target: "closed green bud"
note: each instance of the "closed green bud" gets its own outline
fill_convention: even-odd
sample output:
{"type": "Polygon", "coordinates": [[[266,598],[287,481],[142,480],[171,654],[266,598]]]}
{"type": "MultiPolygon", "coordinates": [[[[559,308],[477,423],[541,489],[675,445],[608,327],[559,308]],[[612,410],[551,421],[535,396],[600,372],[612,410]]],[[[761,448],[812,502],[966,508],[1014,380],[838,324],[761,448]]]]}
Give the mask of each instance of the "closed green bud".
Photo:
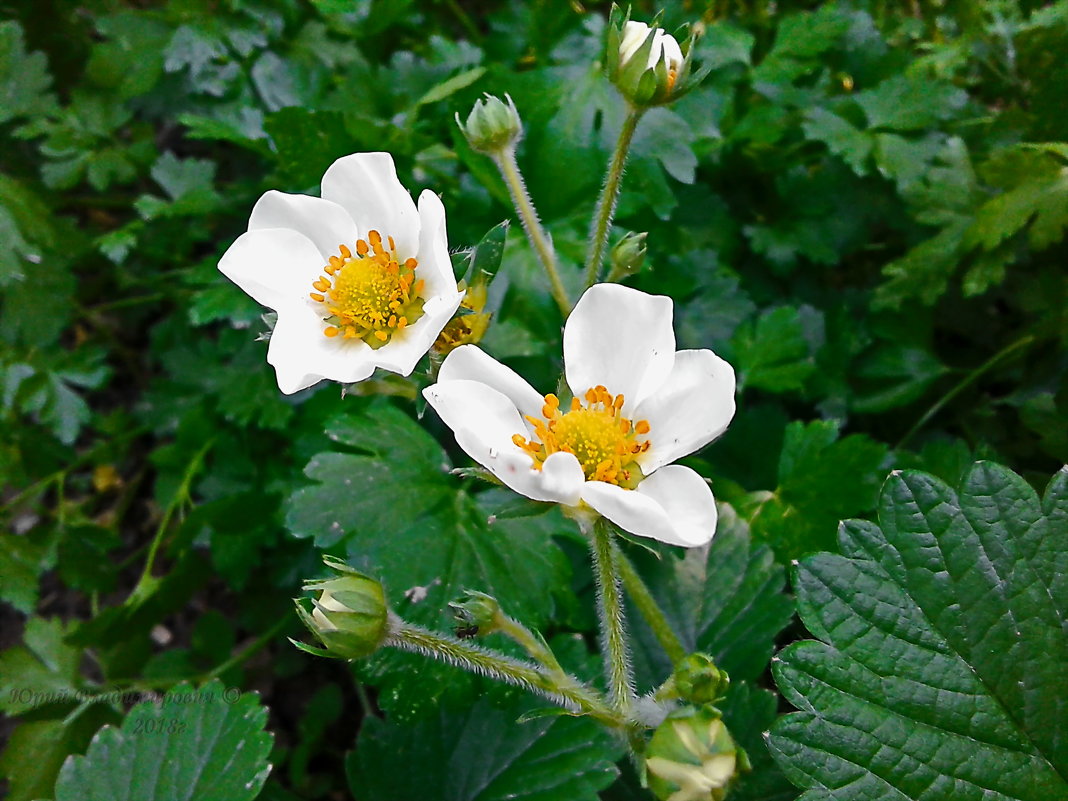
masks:
{"type": "Polygon", "coordinates": [[[484,99],[477,100],[464,124],[456,114],[456,121],[472,148],[480,152],[492,154],[513,146],[522,136],[522,124],[514,103],[509,95],[505,94],[506,102],[492,95],[486,94],[484,99]]]}
{"type": "Polygon", "coordinates": [[[663,801],[723,801],[740,772],[749,770],[750,766],[744,751],[738,748],[723,722],[718,711],[710,706],[681,708],[672,712],[655,731],[647,747],[644,763],[646,784],[652,793],[663,801]]]}
{"type": "Polygon", "coordinates": [[[481,592],[470,590],[465,590],[465,596],[449,604],[457,623],[456,630],[457,636],[463,637],[484,636],[497,630],[502,618],[499,604],[496,599],[489,595],[481,592]]]}
{"type": "Polygon", "coordinates": [[[696,37],[692,34],[681,42],[654,22],[652,26],[629,19],[629,10],[625,15],[618,7],[613,6],[608,28],[607,52],[605,61],[607,76],[627,100],[636,107],[643,108],[670,103],[687,93],[707,74],[691,75],[693,46],[696,37]]]}
{"type": "Polygon", "coordinates": [[[730,681],[727,673],[717,668],[711,657],[703,653],[691,653],[676,665],[673,676],[678,697],[687,702],[697,704],[715,704],[724,697],[729,686],[730,681]]]}
{"type": "Polygon", "coordinates": [[[639,272],[644,263],[647,250],[646,243],[647,233],[637,233],[629,232],[613,247],[610,257],[612,279],[617,279],[633,275],[639,272]]]}
{"type": "Polygon", "coordinates": [[[389,612],[382,584],[375,579],[359,572],[332,557],[324,557],[324,563],[339,574],[336,578],[304,582],[304,590],[316,593],[311,613],[298,599],[296,606],[302,621],[319,640],[326,650],[325,655],[348,659],[366,657],[379,648],[389,633],[389,612]]]}

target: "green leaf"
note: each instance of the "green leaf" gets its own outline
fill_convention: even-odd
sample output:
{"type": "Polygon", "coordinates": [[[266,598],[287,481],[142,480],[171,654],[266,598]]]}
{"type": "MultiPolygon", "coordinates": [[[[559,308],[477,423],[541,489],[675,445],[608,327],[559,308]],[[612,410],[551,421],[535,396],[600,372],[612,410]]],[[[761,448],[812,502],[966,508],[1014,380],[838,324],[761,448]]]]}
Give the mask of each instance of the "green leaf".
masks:
{"type": "Polygon", "coordinates": [[[375,404],[358,413],[348,411],[329,422],[326,433],[332,440],[367,453],[321,453],[313,457],[304,472],[318,484],[295,491],[288,502],[287,525],[296,537],[312,537],[319,548],[342,549],[352,564],[382,579],[400,615],[436,625],[447,619],[446,603],[467,587],[493,594],[509,613],[535,626],[552,614],[552,591],[566,583],[567,565],[562,553],[553,545],[550,531],[525,521],[499,520],[489,525],[489,516],[449,473],[448,457],[434,439],[402,411],[388,404],[375,404]]]}
{"type": "Polygon", "coordinates": [[[119,728],[107,726],[93,738],[85,755],[70,757],[62,768],[55,789],[55,801],[249,801],[258,795],[271,767],[267,761],[274,737],[264,729],[268,713],[253,693],[239,694],[217,680],[198,689],[182,684],[169,691],[160,703],[146,702],[134,706],[119,728]]]}
{"type": "Polygon", "coordinates": [[[0,775],[8,778],[6,801],[27,801],[52,797],[57,776],[68,754],[83,752],[96,731],[106,723],[114,723],[120,716],[104,704],[95,704],[77,715],[65,720],[52,719],[26,720],[20,722],[10,736],[0,756],[0,775]]]}
{"type": "Polygon", "coordinates": [[[0,600],[9,603],[16,609],[29,615],[37,604],[40,575],[54,563],[54,538],[37,536],[37,532],[31,531],[26,534],[0,533],[0,576],[4,576],[0,588],[0,600]]]}
{"type": "Polygon", "coordinates": [[[764,389],[773,392],[784,392],[800,389],[816,368],[814,351],[822,339],[822,314],[811,307],[782,307],[766,310],[755,320],[740,328],[733,340],[740,387],[764,389]]]}
{"type": "Polygon", "coordinates": [[[620,757],[620,746],[604,729],[588,719],[565,717],[542,717],[517,724],[517,719],[538,703],[512,694],[504,705],[485,694],[472,702],[444,704],[435,714],[410,725],[371,717],[364,719],[356,749],[349,754],[346,764],[351,794],[363,801],[413,801],[430,797],[444,801],[504,801],[511,798],[526,801],[597,801],[598,791],[610,785],[618,773],[614,763],[620,757]]]}
{"type": "Polygon", "coordinates": [[[862,521],[846,521],[839,532],[843,555],[818,554],[797,566],[795,583],[802,620],[820,640],[795,643],[782,652],[775,667],[776,682],[788,700],[803,711],[778,720],[769,742],[777,762],[797,786],[809,789],[802,799],[884,798],[947,801],[970,798],[1040,801],[1068,798],[1068,642],[1063,629],[1068,600],[1068,469],[1054,476],[1043,502],[1025,481],[1004,467],[980,461],[964,476],[958,493],[930,475],[909,471],[892,474],[882,489],[878,526],[862,521]]]}
{"type": "Polygon", "coordinates": [[[346,128],[344,115],[334,111],[312,111],[299,107],[287,107],[267,115],[264,127],[274,143],[277,151],[276,157],[280,168],[291,183],[297,187],[316,187],[326,170],[336,159],[352,152],[352,138],[346,128]]]}
{"type": "Polygon", "coordinates": [[[763,735],[775,720],[779,699],[774,692],[755,686],[748,682],[735,682],[733,678],[726,700],[720,705],[724,721],[737,744],[744,748],[752,765],[752,771],[743,775],[741,781],[730,791],[730,801],[792,801],[799,793],[774,763],[763,735]]]}
{"type": "Polygon", "coordinates": [[[148,12],[123,11],[112,15],[95,18],[94,23],[97,30],[106,40],[93,47],[86,69],[87,74],[97,86],[112,89],[120,101],[150,93],[163,73],[163,50],[171,35],[171,28],[148,12]]]}
{"type": "Polygon", "coordinates": [[[467,252],[466,257],[469,265],[463,276],[469,285],[479,281],[491,282],[496,275],[501,265],[507,235],[509,227],[509,221],[505,220],[488,231],[474,248],[467,252]]]}
{"type": "Polygon", "coordinates": [[[915,131],[937,126],[942,121],[954,118],[964,107],[968,99],[966,92],[950,84],[932,80],[925,76],[908,74],[901,74],[885,80],[872,89],[857,93],[853,99],[865,112],[870,128],[904,131],[915,131]]]}
{"type": "Polygon", "coordinates": [[[1059,242],[1068,226],[1068,172],[1058,166],[1051,176],[1027,182],[988,201],[977,211],[974,224],[968,233],[968,244],[979,244],[987,250],[991,250],[1029,224],[1031,243],[1038,250],[1059,242]]]}
{"type": "Polygon", "coordinates": [[[67,703],[77,699],[81,650],[65,644],[66,628],[60,620],[33,617],[27,621],[22,644],[0,652],[0,709],[7,715],[21,715],[42,706],[58,703],[67,703]]]}
{"type": "Polygon", "coordinates": [[[868,171],[868,159],[873,147],[873,140],[871,136],[863,132],[841,117],[826,109],[816,108],[807,110],[802,128],[808,138],[823,142],[832,153],[842,158],[857,175],[865,175],[868,171]]]}
{"type": "Polygon", "coordinates": [[[6,176],[0,174],[0,287],[23,279],[27,270],[32,270],[45,259],[45,251],[55,245],[56,233],[53,226],[51,210],[30,189],[6,176]]]}
{"type": "Polygon", "coordinates": [[[56,100],[49,90],[52,82],[46,56],[41,52],[26,53],[22,27],[15,21],[0,22],[0,124],[22,117],[31,117],[46,114],[56,109],[56,100]]]}
{"type": "MultiPolygon", "coordinates": [[[[756,679],[765,669],[773,651],[774,640],[793,617],[794,603],[784,592],[786,577],[784,568],[776,563],[770,547],[752,543],[748,527],[729,506],[721,504],[721,515],[716,534],[708,549],[689,549],[681,560],[669,555],[658,560],[646,556],[638,561],[647,584],[688,651],[705,651],[735,680],[756,679]]],[[[628,613],[636,638],[635,665],[643,691],[652,689],[666,679],[671,670],[671,665],[637,612],[631,608],[628,613]]]]}
{"type": "Polygon", "coordinates": [[[479,66],[463,72],[441,82],[430,89],[417,100],[413,108],[443,100],[478,81],[486,73],[486,68],[479,66]]]}
{"type": "Polygon", "coordinates": [[[885,469],[888,450],[886,446],[858,433],[839,439],[838,423],[830,421],[814,421],[810,423],[794,422],[787,426],[778,467],[778,486],[774,494],[755,493],[751,501],[750,523],[755,536],[771,544],[781,561],[785,561],[833,545],[837,522],[845,517],[866,513],[875,507],[879,483],[885,469]]]}

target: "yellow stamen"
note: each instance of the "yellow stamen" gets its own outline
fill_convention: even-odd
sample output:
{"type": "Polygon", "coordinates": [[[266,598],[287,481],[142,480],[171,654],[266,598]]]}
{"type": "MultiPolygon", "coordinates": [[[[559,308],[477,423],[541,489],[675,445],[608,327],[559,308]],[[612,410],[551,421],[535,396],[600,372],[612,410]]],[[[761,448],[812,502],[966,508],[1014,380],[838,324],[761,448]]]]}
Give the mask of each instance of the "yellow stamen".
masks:
{"type": "Polygon", "coordinates": [[[389,252],[383,246],[383,237],[380,232],[372,230],[367,233],[367,239],[358,239],[354,245],[355,253],[346,243],[338,246],[338,255],[330,256],[322,274],[312,284],[311,300],[322,305],[325,336],[332,338],[343,332],[345,339],[361,339],[376,348],[388,343],[393,336],[422,316],[424,299],[421,295],[424,283],[415,276],[419,264],[415,258],[407,258],[401,263],[398,259],[395,240],[388,236],[389,252]]]}
{"type": "Polygon", "coordinates": [[[596,386],[573,398],[568,412],[560,413],[560,399],[554,394],[545,395],[541,412],[543,420],[533,416],[526,417],[535,435],[529,440],[518,433],[512,437],[513,443],[531,455],[535,469],[540,469],[550,454],[558,452],[567,452],[576,456],[587,480],[608,482],[632,490],[643,477],[635,457],[649,449],[649,440],[639,440],[637,436],[650,433],[650,424],[645,420],[634,422],[621,416],[625,396],[610,394],[604,386],[596,386]]]}

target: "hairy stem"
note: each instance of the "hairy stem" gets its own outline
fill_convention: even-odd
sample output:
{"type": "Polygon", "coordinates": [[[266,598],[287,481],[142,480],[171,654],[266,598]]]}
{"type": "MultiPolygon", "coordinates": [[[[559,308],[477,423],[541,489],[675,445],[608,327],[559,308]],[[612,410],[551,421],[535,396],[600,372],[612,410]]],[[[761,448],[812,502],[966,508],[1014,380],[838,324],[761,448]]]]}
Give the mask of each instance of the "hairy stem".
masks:
{"type": "Polygon", "coordinates": [[[609,232],[619,196],[625,165],[633,137],[644,110],[632,107],[629,111],[622,128],[612,157],[610,161],[604,186],[598,202],[588,244],[586,266],[586,280],[585,284],[587,288],[596,283],[603,260],[609,232]]]}
{"type": "Polygon", "coordinates": [[[613,541],[613,554],[622,579],[623,586],[644,620],[649,626],[657,640],[673,664],[677,663],[686,656],[687,650],[682,643],[673,629],[648,588],[632,564],[613,541]]]}
{"type": "Polygon", "coordinates": [[[555,676],[569,678],[559,663],[555,655],[542,638],[514,619],[501,613],[497,622],[498,630],[515,641],[527,652],[529,656],[547,669],[555,676]]]}
{"type": "Polygon", "coordinates": [[[434,632],[395,617],[391,619],[390,634],[384,645],[424,655],[497,680],[517,686],[540,695],[569,711],[586,714],[614,728],[627,728],[629,721],[606,703],[598,693],[570,676],[563,682],[534,665],[450,636],[434,632]]]}
{"type": "Polygon", "coordinates": [[[571,304],[557,269],[554,251],[550,240],[540,222],[536,211],[530,198],[516,160],[514,147],[507,147],[491,155],[497,165],[508,188],[518,215],[529,241],[542,262],[550,282],[552,294],[564,317],[570,313],[571,304]]]}
{"type": "Polygon", "coordinates": [[[617,567],[614,557],[615,547],[612,541],[613,533],[609,524],[601,518],[592,527],[591,547],[595,579],[598,591],[597,605],[605,670],[609,689],[609,698],[615,710],[623,716],[627,716],[634,697],[621,591],[617,567]]]}

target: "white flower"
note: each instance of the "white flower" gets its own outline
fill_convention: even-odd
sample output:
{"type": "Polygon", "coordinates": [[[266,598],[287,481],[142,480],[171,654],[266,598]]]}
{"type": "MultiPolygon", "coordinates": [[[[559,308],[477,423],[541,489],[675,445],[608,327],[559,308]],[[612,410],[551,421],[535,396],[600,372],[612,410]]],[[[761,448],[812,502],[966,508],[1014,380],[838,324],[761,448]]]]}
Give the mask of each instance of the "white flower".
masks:
{"type": "Polygon", "coordinates": [[[589,507],[630,533],[688,547],[704,544],[714,535],[717,517],[713,494],[705,481],[692,469],[670,463],[703,447],[724,432],[735,411],[733,368],[709,350],[675,350],[671,300],[614,284],[599,284],[586,291],[566,322],[563,341],[566,380],[576,399],[565,409],[554,395],[540,396],[524,379],[471,344],[452,351],[441,366],[438,383],[424,390],[424,396],[454,433],[459,446],[510,488],[534,500],[589,507]]]}
{"type": "Polygon", "coordinates": [[[377,367],[408,376],[457,309],[464,293],[458,292],[448,252],[444,207],[437,195],[425,189],[417,207],[398,179],[389,153],[360,153],[337,159],[322,178],[321,198],[268,191],[254,206],[246,233],[239,237],[221,258],[218,269],[256,300],[277,312],[277,322],[270,340],[267,361],[274,366],[280,391],[291,394],[325,379],[348,383],[365,380],[377,367]]]}
{"type": "MultiPolygon", "coordinates": [[[[653,33],[653,40],[646,67],[653,70],[662,59],[664,61],[669,74],[677,74],[682,68],[684,57],[678,42],[674,37],[660,28],[656,28],[653,33]]],[[[624,68],[648,37],[651,29],[647,24],[629,19],[624,26],[618,52],[620,69],[624,68]]]]}

